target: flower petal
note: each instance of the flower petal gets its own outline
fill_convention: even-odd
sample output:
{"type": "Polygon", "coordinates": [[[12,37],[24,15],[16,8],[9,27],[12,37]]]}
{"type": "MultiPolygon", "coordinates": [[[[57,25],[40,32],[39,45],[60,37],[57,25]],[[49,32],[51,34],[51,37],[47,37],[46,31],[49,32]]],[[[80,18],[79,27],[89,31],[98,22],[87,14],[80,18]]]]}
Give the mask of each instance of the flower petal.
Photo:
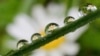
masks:
{"type": "Polygon", "coordinates": [[[30,18],[26,15],[24,14],[20,14],[16,16],[14,22],[14,23],[8,25],[7,28],[7,32],[11,35],[17,39],[23,39],[30,40],[31,35],[35,32],[35,31],[34,27],[36,26],[33,27],[30,22],[30,18]]]}
{"type": "Polygon", "coordinates": [[[34,51],[32,55],[31,53],[31,56],[47,56],[46,53],[47,55],[46,51],[39,49],[38,49],[34,51]]]}
{"type": "Polygon", "coordinates": [[[49,56],[63,56],[61,52],[59,50],[55,49],[51,51],[50,51],[48,55],[49,56]]]}
{"type": "Polygon", "coordinates": [[[68,15],[69,16],[73,16],[76,20],[80,18],[78,14],[79,12],[78,11],[78,7],[72,7],[69,12],[68,15]]]}
{"type": "Polygon", "coordinates": [[[61,53],[63,53],[64,55],[68,55],[71,56],[69,55],[74,56],[78,53],[79,49],[80,49],[78,44],[76,43],[71,43],[67,42],[69,43],[65,43],[61,45],[59,51],[61,51],[61,53]]]}
{"type": "MultiPolygon", "coordinates": [[[[64,13],[61,12],[60,14],[62,14],[62,16],[60,18],[59,15],[53,15],[55,14],[51,15],[53,14],[48,14],[45,8],[41,5],[36,5],[38,6],[33,7],[33,12],[32,13],[33,15],[40,24],[41,26],[39,27],[43,27],[43,30],[47,24],[53,22],[57,23],[61,25],[63,25],[64,14],[63,16],[64,13]]],[[[49,10],[49,9],[54,8],[50,6],[50,8],[48,8],[49,13],[50,12],[53,12],[49,10]]],[[[61,5],[60,8],[62,8],[61,5]]],[[[58,14],[57,11],[56,14],[58,14]]],[[[60,10],[60,9],[59,8],[59,10],[60,10]]],[[[56,10],[55,9],[55,11],[56,11],[56,10]]]]}
{"type": "Polygon", "coordinates": [[[49,4],[47,8],[48,13],[49,11],[49,15],[60,17],[64,16],[65,12],[65,5],[63,4],[52,3],[54,2],[50,3],[49,4]]]}
{"type": "MultiPolygon", "coordinates": [[[[32,15],[38,21],[38,23],[40,23],[40,25],[44,25],[44,24],[47,24],[45,22],[48,22],[45,19],[47,19],[48,18],[45,9],[42,5],[37,5],[33,7],[33,9],[32,9],[32,15]],[[45,21],[45,22],[44,22],[45,21]]],[[[43,27],[43,26],[40,26],[40,27],[43,27]]]]}

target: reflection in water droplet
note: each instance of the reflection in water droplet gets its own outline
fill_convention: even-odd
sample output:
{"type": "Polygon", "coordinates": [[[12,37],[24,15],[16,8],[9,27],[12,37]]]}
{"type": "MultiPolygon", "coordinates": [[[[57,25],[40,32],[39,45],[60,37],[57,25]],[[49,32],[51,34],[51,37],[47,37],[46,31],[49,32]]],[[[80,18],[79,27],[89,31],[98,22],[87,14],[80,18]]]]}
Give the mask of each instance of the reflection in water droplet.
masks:
{"type": "Polygon", "coordinates": [[[58,27],[59,29],[59,25],[55,23],[50,23],[46,26],[45,31],[46,34],[51,34],[53,30],[57,29],[58,27]]]}
{"type": "Polygon", "coordinates": [[[23,39],[21,40],[19,40],[17,44],[17,47],[18,49],[22,48],[22,47],[27,45],[28,43],[28,41],[23,39]]]}
{"type": "Polygon", "coordinates": [[[97,10],[97,7],[94,5],[90,3],[85,4],[87,5],[81,6],[80,5],[79,12],[79,16],[84,16],[88,14],[97,10]]]}
{"type": "Polygon", "coordinates": [[[75,18],[71,16],[69,16],[65,18],[64,23],[64,24],[68,24],[74,22],[75,20],[75,18]]]}
{"type": "Polygon", "coordinates": [[[33,40],[41,39],[42,38],[40,33],[36,33],[32,35],[31,40],[33,42],[35,41],[33,40]]]}

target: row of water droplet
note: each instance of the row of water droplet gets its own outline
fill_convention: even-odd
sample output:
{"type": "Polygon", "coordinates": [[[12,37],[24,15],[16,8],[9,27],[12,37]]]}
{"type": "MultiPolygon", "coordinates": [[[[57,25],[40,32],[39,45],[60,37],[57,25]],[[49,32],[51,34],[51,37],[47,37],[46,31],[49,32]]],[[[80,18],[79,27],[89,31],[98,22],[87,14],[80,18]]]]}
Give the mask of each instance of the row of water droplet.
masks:
{"type": "MultiPolygon", "coordinates": [[[[79,8],[79,16],[82,16],[80,17],[85,16],[88,14],[92,12],[95,12],[97,9],[98,8],[94,5],[90,3],[88,3],[82,7],[79,8]]],[[[54,30],[59,28],[59,25],[56,23],[50,23],[46,26],[45,31],[46,34],[51,34],[54,30]]],[[[18,40],[17,47],[19,49],[28,44],[28,41],[23,39],[19,41],[18,40]]],[[[65,24],[69,24],[75,21],[75,18],[73,16],[69,16],[65,18],[64,23],[65,24]]],[[[38,39],[41,39],[42,37],[40,33],[34,33],[31,38],[32,43],[33,42],[38,39]]]]}
{"type": "MultiPolygon", "coordinates": [[[[95,12],[97,9],[98,8],[94,5],[90,3],[87,3],[86,5],[79,8],[79,16],[82,16],[80,17],[85,16],[88,14],[92,12],[95,12]]],[[[45,31],[46,35],[51,34],[54,30],[59,28],[59,25],[56,23],[50,23],[45,27],[45,31]]],[[[27,40],[23,39],[21,40],[19,40],[17,44],[17,48],[18,50],[25,46],[27,46],[29,44],[27,40]]],[[[31,36],[31,40],[33,44],[37,39],[38,41],[38,39],[42,40],[42,37],[40,33],[35,33],[31,36]]],[[[65,26],[67,24],[69,24],[75,21],[75,18],[73,16],[69,16],[65,18],[64,22],[65,26]]]]}

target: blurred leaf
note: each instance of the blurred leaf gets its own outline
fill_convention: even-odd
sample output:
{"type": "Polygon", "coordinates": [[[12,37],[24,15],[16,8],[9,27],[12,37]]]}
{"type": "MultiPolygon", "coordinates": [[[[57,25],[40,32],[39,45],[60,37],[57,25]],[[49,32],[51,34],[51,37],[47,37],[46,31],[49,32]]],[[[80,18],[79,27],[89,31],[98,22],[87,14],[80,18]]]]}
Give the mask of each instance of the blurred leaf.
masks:
{"type": "Polygon", "coordinates": [[[1,41],[0,45],[0,54],[4,55],[5,54],[11,50],[15,48],[10,46],[12,45],[12,46],[14,45],[10,42],[13,42],[17,39],[15,39],[11,36],[6,33],[4,33],[6,34],[1,37],[3,38],[0,38],[0,43],[1,41]],[[3,40],[1,40],[1,39],[2,39],[3,40]],[[12,44],[9,44],[10,43],[12,44]]]}
{"type": "Polygon", "coordinates": [[[100,23],[100,18],[90,23],[90,26],[88,30],[78,39],[78,43],[80,43],[81,49],[79,55],[79,56],[83,56],[81,55],[85,56],[89,56],[89,55],[92,56],[92,55],[96,56],[100,56],[99,52],[100,54],[100,25],[99,27],[100,23]],[[86,55],[87,53],[88,55],[86,55]],[[96,52],[96,53],[95,54],[95,52],[96,52]],[[91,54],[88,54],[89,53],[91,54]]]}
{"type": "Polygon", "coordinates": [[[21,4],[19,8],[20,8],[19,11],[20,12],[22,12],[28,14],[31,12],[31,9],[36,2],[38,0],[22,0],[21,3],[21,4]]]}
{"type": "Polygon", "coordinates": [[[11,22],[14,16],[17,12],[18,7],[19,5],[19,1],[15,0],[8,0],[10,1],[6,1],[0,4],[0,33],[2,29],[3,30],[8,23],[11,22]]]}
{"type": "Polygon", "coordinates": [[[100,19],[97,20],[92,23],[90,23],[90,26],[88,30],[80,37],[79,42],[82,46],[83,47],[90,47],[96,49],[100,49],[100,25],[99,27],[100,23],[100,19]]]}
{"type": "Polygon", "coordinates": [[[6,46],[4,46],[5,40],[8,39],[9,40],[7,36],[6,39],[5,39],[4,35],[5,37],[6,33],[5,28],[8,23],[12,22],[13,18],[17,12],[17,11],[20,1],[16,0],[5,0],[1,2],[0,3],[0,53],[3,54],[6,52],[3,52],[8,50],[6,46]],[[5,49],[5,47],[6,47],[6,48],[5,49]]]}

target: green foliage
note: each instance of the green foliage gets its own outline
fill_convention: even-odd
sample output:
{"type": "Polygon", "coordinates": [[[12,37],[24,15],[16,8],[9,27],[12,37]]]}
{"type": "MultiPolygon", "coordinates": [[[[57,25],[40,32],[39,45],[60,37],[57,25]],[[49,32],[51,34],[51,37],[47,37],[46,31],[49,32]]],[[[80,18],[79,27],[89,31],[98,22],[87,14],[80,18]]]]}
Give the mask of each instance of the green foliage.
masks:
{"type": "Polygon", "coordinates": [[[79,52],[78,56],[83,56],[81,55],[85,56],[92,55],[96,56],[100,56],[100,25],[99,27],[100,23],[100,18],[98,18],[98,19],[93,21],[93,22],[90,23],[90,26],[86,32],[81,36],[80,37],[78,40],[79,45],[80,43],[81,48],[80,53],[79,52]]]}
{"type": "Polygon", "coordinates": [[[17,12],[17,10],[19,6],[20,1],[16,0],[10,0],[6,1],[8,0],[2,0],[4,1],[0,2],[0,53],[3,53],[1,54],[5,53],[6,50],[8,50],[6,46],[4,48],[4,43],[6,42],[6,38],[8,41],[10,39],[8,35],[7,37],[6,30],[5,29],[8,23],[12,22],[13,18],[17,12]],[[5,38],[5,36],[6,36],[6,37],[5,38]],[[8,40],[8,38],[9,38],[9,39],[8,40]]]}

